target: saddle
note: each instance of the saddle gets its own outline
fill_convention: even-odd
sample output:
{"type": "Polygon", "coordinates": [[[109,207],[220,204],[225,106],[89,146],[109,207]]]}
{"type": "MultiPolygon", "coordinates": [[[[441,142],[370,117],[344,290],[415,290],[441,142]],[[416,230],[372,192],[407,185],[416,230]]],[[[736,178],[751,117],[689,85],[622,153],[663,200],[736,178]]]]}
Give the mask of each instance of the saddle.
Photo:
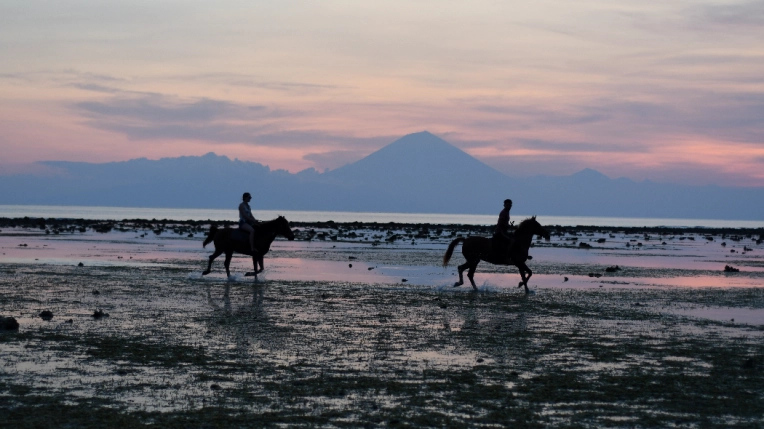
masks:
{"type": "Polygon", "coordinates": [[[235,228],[237,229],[232,229],[230,235],[230,239],[233,241],[237,241],[244,242],[248,244],[249,242],[249,232],[243,230],[239,228],[235,228]]]}
{"type": "Polygon", "coordinates": [[[514,234],[508,236],[506,235],[495,234],[492,238],[493,238],[493,251],[496,256],[498,261],[503,264],[510,265],[512,264],[512,260],[510,255],[510,251],[515,241],[514,234]]]}

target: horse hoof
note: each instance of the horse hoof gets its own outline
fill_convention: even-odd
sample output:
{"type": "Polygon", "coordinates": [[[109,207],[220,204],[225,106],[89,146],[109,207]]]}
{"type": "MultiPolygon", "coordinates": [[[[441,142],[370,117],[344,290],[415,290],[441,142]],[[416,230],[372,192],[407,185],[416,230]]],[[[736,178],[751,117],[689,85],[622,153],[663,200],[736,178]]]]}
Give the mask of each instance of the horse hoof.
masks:
{"type": "Polygon", "coordinates": [[[464,283],[456,283],[452,286],[454,287],[458,287],[462,285],[464,283]]]}
{"type": "Polygon", "coordinates": [[[257,274],[254,272],[247,272],[246,274],[245,272],[245,277],[249,277],[254,276],[257,274]]]}
{"type": "Polygon", "coordinates": [[[208,270],[203,272],[202,271],[202,275],[206,275],[210,273],[212,271],[208,270]]]}

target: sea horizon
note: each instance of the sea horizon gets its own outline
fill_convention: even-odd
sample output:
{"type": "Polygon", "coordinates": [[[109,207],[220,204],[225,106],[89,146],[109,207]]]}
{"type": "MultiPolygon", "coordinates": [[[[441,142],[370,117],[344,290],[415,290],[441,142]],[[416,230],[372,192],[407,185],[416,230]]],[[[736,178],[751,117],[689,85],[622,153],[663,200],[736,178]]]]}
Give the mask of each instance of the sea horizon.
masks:
{"type": "MultiPolygon", "coordinates": [[[[100,220],[151,219],[177,221],[235,221],[239,218],[236,209],[168,208],[144,207],[86,206],[36,205],[0,205],[0,217],[11,218],[47,218],[100,220]]],[[[370,212],[282,210],[266,210],[252,209],[256,217],[265,220],[284,215],[288,220],[298,222],[324,222],[331,221],[343,223],[357,222],[368,223],[388,223],[489,225],[495,223],[498,215],[487,214],[370,212]]],[[[613,217],[583,216],[550,216],[541,214],[536,217],[543,225],[580,226],[635,227],[680,227],[735,228],[764,228],[764,220],[687,219],[679,218],[613,217]]],[[[512,219],[518,221],[531,216],[526,214],[512,214],[512,219]]]]}

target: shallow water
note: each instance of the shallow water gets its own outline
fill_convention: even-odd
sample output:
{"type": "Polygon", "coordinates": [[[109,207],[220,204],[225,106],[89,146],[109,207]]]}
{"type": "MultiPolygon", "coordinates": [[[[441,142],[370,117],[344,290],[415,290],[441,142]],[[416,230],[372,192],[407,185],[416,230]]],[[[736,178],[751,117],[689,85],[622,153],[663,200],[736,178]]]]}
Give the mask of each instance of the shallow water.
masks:
{"type": "Polygon", "coordinates": [[[60,421],[87,427],[95,416],[101,427],[152,424],[163,426],[250,426],[254,418],[271,425],[346,427],[394,425],[467,427],[494,426],[715,426],[764,424],[764,278],[760,268],[762,247],[745,241],[754,251],[728,256],[719,243],[673,239],[670,248],[646,243],[638,250],[624,247],[631,237],[582,236],[596,248],[561,247],[569,237],[556,237],[533,248],[531,296],[516,288],[519,277],[515,269],[481,264],[476,275],[477,294],[468,285],[452,288],[460,253],[446,270],[438,266],[450,237],[373,245],[362,240],[276,242],[265,260],[267,272],[256,281],[242,274],[252,269],[249,258],[233,258],[234,279],[225,279],[221,257],[210,276],[200,276],[211,249],[201,249],[201,236],[124,232],[45,235],[37,231],[3,230],[0,237],[0,315],[16,317],[22,328],[16,333],[0,333],[0,408],[11,423],[43,426],[60,421]],[[723,274],[724,260],[741,269],[741,273],[723,274]],[[38,317],[43,309],[55,313],[51,322],[38,317]],[[109,318],[93,319],[95,309],[109,313],[109,318]],[[621,271],[604,272],[615,260],[621,271]]]}

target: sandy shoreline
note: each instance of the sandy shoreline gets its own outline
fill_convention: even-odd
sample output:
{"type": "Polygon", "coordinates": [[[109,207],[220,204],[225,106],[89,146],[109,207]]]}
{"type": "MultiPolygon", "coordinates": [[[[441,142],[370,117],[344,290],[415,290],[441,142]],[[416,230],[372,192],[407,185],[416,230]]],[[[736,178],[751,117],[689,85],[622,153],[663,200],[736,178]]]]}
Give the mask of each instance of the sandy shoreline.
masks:
{"type": "Polygon", "coordinates": [[[109,232],[53,230],[50,222],[44,227],[0,226],[0,315],[18,319],[20,331],[0,333],[0,409],[12,426],[35,427],[61,421],[83,427],[155,425],[165,427],[276,425],[346,427],[371,426],[431,426],[474,427],[503,425],[550,426],[761,426],[764,422],[764,248],[753,233],[669,231],[568,230],[532,247],[532,296],[515,289],[519,277],[515,269],[481,264],[476,275],[479,291],[451,287],[456,269],[437,266],[447,244],[458,234],[480,233],[460,226],[384,225],[300,225],[296,242],[276,241],[266,260],[266,273],[257,284],[242,275],[252,264],[246,257],[233,259],[234,279],[224,278],[221,260],[208,278],[199,275],[211,250],[200,247],[204,232],[167,225],[157,234],[156,225],[113,225],[109,232]],[[95,309],[109,313],[109,318],[93,319],[95,309]],[[723,265],[733,265],[742,271],[724,274],[723,265]],[[39,317],[45,309],[55,314],[49,322],[39,317]],[[604,270],[619,264],[617,273],[604,270]]]}

